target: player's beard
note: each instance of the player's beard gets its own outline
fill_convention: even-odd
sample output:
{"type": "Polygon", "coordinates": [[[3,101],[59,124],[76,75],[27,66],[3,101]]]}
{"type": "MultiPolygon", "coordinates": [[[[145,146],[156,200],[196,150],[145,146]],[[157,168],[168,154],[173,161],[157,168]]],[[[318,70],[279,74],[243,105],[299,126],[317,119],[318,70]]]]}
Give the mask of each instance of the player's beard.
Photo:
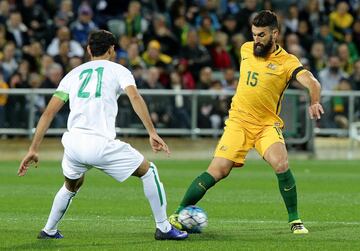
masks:
{"type": "Polygon", "coordinates": [[[273,44],[274,44],[272,35],[271,34],[269,41],[265,44],[264,45],[260,43],[255,43],[254,46],[253,52],[256,57],[266,57],[269,53],[273,46],[273,44]]]}

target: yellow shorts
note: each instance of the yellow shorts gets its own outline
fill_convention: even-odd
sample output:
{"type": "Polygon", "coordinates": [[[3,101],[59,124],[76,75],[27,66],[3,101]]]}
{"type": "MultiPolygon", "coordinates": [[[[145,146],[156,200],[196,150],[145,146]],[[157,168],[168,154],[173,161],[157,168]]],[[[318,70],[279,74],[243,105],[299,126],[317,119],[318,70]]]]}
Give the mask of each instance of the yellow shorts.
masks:
{"type": "Polygon", "coordinates": [[[255,148],[262,157],[264,156],[266,150],[273,144],[277,142],[281,142],[285,144],[281,129],[276,126],[257,126],[246,123],[236,123],[228,121],[223,134],[217,145],[214,155],[214,157],[220,157],[228,159],[234,162],[234,166],[241,166],[244,164],[246,155],[251,148],[255,148]]]}

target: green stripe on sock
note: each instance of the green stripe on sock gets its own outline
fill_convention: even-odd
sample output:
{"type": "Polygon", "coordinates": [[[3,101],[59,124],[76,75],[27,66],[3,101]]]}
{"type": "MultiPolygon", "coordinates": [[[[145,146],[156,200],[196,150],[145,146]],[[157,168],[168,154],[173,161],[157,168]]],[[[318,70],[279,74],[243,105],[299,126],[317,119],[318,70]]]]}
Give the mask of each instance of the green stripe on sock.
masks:
{"type": "Polygon", "coordinates": [[[157,188],[160,201],[160,204],[162,207],[163,203],[163,198],[161,190],[160,183],[157,176],[153,166],[150,163],[150,168],[151,168],[154,175],[154,177],[157,188]]]}

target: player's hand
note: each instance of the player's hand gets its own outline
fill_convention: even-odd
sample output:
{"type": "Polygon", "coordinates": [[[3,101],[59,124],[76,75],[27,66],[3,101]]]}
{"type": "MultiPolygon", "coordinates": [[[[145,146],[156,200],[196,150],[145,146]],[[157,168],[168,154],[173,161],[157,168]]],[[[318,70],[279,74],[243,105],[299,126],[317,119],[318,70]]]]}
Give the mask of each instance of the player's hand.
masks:
{"type": "Polygon", "coordinates": [[[38,158],[38,153],[33,151],[29,151],[25,156],[22,161],[18,170],[18,176],[24,176],[26,173],[29,167],[33,164],[35,164],[35,168],[37,168],[38,158]]]}
{"type": "Polygon", "coordinates": [[[170,151],[168,146],[167,145],[162,139],[161,137],[156,134],[151,134],[149,140],[150,140],[150,144],[152,148],[152,150],[156,153],[160,151],[164,151],[167,155],[170,155],[170,151]]]}
{"type": "Polygon", "coordinates": [[[315,104],[311,104],[308,109],[309,114],[311,119],[320,119],[322,114],[324,114],[324,111],[322,105],[319,103],[313,103],[315,104]]]}

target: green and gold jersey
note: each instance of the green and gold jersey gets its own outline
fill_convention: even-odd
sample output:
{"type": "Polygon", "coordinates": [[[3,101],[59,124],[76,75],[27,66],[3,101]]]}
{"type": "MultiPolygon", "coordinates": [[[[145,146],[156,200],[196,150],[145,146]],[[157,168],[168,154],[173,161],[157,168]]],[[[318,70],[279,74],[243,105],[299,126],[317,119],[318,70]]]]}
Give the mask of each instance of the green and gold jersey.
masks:
{"type": "Polygon", "coordinates": [[[254,125],[273,125],[283,127],[283,122],[279,116],[281,108],[281,101],[285,91],[288,86],[290,80],[305,71],[298,59],[293,55],[287,53],[284,49],[279,46],[269,57],[265,58],[254,56],[253,51],[254,42],[247,42],[241,48],[241,58],[240,77],[237,89],[232,101],[231,108],[229,112],[229,120],[247,122],[254,125]]]}

